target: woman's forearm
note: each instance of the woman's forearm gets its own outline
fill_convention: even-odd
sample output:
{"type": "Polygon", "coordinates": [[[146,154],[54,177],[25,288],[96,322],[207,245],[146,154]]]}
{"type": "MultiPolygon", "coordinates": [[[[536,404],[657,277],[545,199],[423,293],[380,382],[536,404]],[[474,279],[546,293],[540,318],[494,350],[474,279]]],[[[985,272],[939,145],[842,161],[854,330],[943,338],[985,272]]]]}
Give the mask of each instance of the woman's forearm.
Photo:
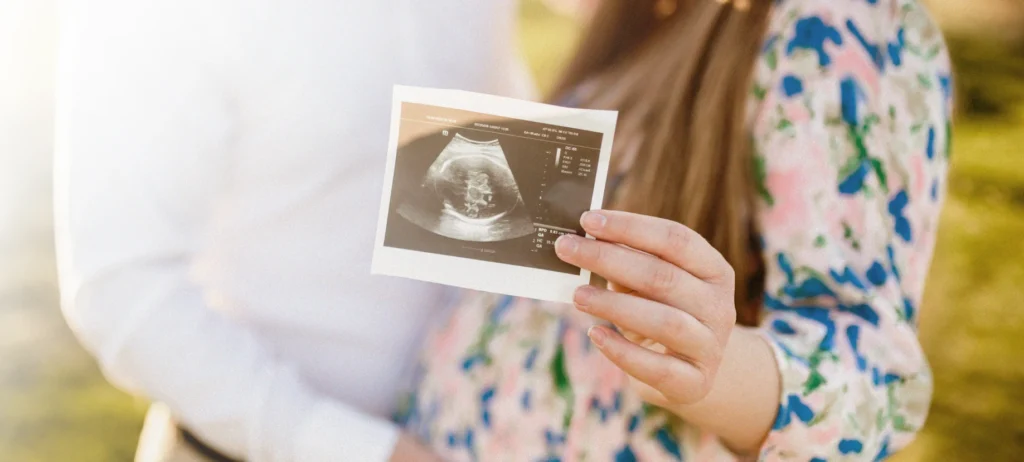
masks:
{"type": "Polygon", "coordinates": [[[770,430],[777,414],[781,386],[778,369],[772,349],[763,338],[750,328],[737,327],[731,333],[720,368],[711,391],[706,398],[695,404],[674,407],[670,409],[691,424],[718,435],[729,448],[740,454],[756,454],[770,430]]]}

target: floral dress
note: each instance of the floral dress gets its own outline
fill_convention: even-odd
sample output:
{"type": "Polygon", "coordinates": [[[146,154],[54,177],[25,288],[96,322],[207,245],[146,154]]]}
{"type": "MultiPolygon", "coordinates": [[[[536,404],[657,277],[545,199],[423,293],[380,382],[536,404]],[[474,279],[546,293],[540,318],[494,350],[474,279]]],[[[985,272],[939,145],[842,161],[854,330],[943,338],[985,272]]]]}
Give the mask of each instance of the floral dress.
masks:
{"type": "MultiPolygon", "coordinates": [[[[933,378],[915,333],[923,288],[932,253],[948,165],[951,109],[950,66],[942,36],[922,6],[911,0],[776,0],[750,92],[749,126],[753,136],[758,206],[756,225],[766,266],[763,320],[758,330],[774,348],[782,383],[777,419],[760,453],[761,460],[879,460],[908,444],[925,422],[933,378]]],[[[646,405],[628,387],[627,377],[591,345],[584,331],[597,321],[565,305],[466,291],[448,321],[429,341],[424,352],[424,376],[413,401],[407,425],[450,461],[726,461],[737,459],[715,437],[661,409],[646,405]]]]}

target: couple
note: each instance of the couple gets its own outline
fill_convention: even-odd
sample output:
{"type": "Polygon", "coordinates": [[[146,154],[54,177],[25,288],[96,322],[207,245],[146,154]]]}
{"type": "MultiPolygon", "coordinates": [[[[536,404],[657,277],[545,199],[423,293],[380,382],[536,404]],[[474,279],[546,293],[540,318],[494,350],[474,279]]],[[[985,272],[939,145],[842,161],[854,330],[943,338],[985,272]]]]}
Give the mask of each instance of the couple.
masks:
{"type": "Polygon", "coordinates": [[[945,185],[951,112],[950,68],[942,37],[917,0],[602,0],[588,16],[589,26],[550,100],[558,104],[621,110],[607,208],[580,217],[596,241],[564,237],[556,244],[559,257],[611,280],[607,286],[579,288],[573,305],[559,305],[368,275],[386,147],[392,83],[446,87],[525,97],[530,89],[513,54],[514,1],[313,0],[294,2],[93,0],[68,3],[62,28],[57,174],[60,267],[65,317],[113,383],[154,399],[137,454],[138,461],[703,460],[878,460],[907,445],[926,418],[932,378],[915,331],[945,185]]]}

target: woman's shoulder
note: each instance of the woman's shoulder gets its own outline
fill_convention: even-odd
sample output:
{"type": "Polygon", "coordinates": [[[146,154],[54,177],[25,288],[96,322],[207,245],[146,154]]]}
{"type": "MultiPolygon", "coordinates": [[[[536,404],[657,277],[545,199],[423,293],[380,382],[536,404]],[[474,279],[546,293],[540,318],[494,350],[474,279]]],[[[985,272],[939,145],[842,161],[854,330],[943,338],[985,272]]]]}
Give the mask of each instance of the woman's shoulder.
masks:
{"type": "Polygon", "coordinates": [[[842,16],[853,15],[874,22],[876,26],[892,25],[898,23],[909,14],[916,14],[927,9],[921,0],[772,0],[772,9],[774,17],[805,13],[816,14],[827,17],[831,15],[842,16]]]}
{"type": "Polygon", "coordinates": [[[923,5],[915,0],[776,0],[764,48],[755,66],[750,121],[758,151],[758,189],[769,205],[778,200],[768,178],[781,171],[827,182],[820,190],[837,197],[888,200],[887,206],[897,222],[907,224],[902,219],[908,196],[918,204],[930,204],[933,208],[921,208],[922,219],[933,220],[948,164],[953,103],[950,60],[942,34],[923,5]],[[798,170],[813,164],[817,170],[798,170]]]}
{"type": "Polygon", "coordinates": [[[819,67],[825,68],[835,61],[835,55],[851,50],[863,53],[879,73],[889,68],[902,66],[906,55],[931,58],[927,61],[947,65],[946,48],[939,27],[920,0],[775,0],[768,25],[764,53],[780,53],[785,57],[811,55],[817,58],[819,67]]]}
{"type": "Polygon", "coordinates": [[[881,99],[900,98],[947,100],[935,108],[948,109],[952,98],[950,58],[941,31],[924,6],[916,0],[776,0],[769,22],[763,48],[755,65],[754,88],[757,100],[763,100],[770,94],[777,94],[784,99],[802,95],[806,98],[830,99],[853,95],[867,105],[882,103],[881,99]],[[813,91],[807,85],[818,82],[813,91]]]}

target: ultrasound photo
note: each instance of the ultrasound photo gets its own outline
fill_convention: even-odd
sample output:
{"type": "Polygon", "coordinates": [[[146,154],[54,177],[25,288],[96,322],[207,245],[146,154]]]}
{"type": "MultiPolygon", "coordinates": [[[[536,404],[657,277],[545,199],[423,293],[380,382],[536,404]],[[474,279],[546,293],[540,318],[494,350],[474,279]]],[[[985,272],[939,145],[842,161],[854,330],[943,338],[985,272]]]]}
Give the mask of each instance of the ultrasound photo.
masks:
{"type": "Polygon", "coordinates": [[[427,230],[456,240],[482,242],[504,241],[529,235],[534,231],[532,221],[498,139],[487,141],[475,141],[456,133],[427,171],[421,184],[420,193],[405,197],[396,211],[399,215],[427,230]]]}
{"type": "Polygon", "coordinates": [[[561,262],[554,253],[553,242],[559,235],[569,233],[585,235],[577,219],[590,208],[595,184],[595,167],[602,141],[602,134],[428,105],[404,103],[402,111],[391,203],[395,208],[389,216],[384,245],[388,246],[576,274],[580,269],[561,262]]]}
{"type": "Polygon", "coordinates": [[[559,125],[561,110],[576,115],[588,112],[459,92],[454,95],[491,104],[473,108],[496,109],[492,112],[469,110],[469,106],[430,104],[405,98],[396,102],[389,164],[374,259],[375,272],[424,279],[453,285],[551,299],[553,290],[511,287],[503,291],[502,281],[511,279],[520,284],[540,285],[545,276],[565,286],[590,275],[558,259],[554,251],[554,241],[563,234],[586,236],[578,221],[582,213],[601,204],[614,118],[600,110],[597,126],[605,132],[579,128],[580,122],[568,117],[573,126],[559,125]],[[544,115],[540,121],[500,114],[503,105],[544,115]],[[411,268],[424,263],[428,268],[411,268]]]}

